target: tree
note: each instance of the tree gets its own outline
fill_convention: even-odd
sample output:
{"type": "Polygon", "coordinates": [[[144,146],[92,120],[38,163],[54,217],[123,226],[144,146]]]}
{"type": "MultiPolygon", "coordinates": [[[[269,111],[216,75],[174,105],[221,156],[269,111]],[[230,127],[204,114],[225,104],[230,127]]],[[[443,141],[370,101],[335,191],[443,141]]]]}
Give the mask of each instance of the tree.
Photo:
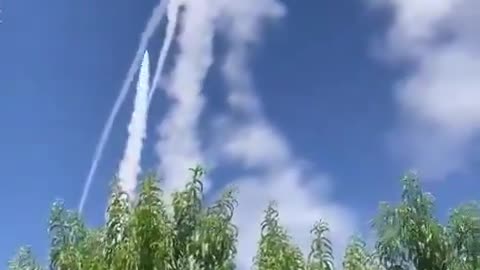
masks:
{"type": "Polygon", "coordinates": [[[10,270],[40,270],[42,269],[39,265],[34,258],[32,254],[31,247],[27,246],[25,247],[20,248],[18,252],[12,260],[10,260],[8,265],[10,270]]]}
{"type": "Polygon", "coordinates": [[[149,176],[142,184],[137,204],[132,213],[131,221],[132,252],[137,255],[132,259],[138,261],[133,265],[135,269],[155,269],[155,267],[159,269],[172,269],[171,252],[173,248],[174,234],[172,222],[169,220],[164,203],[161,199],[162,195],[156,180],[153,176],[149,176]]]}
{"type": "MultiPolygon", "coordinates": [[[[203,197],[202,168],[192,168],[193,176],[183,190],[173,193],[171,212],[164,204],[162,191],[158,185],[158,180],[151,174],[141,182],[137,199],[133,203],[123,191],[115,184],[112,189],[106,213],[106,224],[98,228],[88,228],[77,213],[66,209],[61,201],[53,203],[49,224],[50,244],[48,270],[236,270],[235,260],[238,231],[232,220],[237,203],[235,189],[229,189],[211,205],[207,205],[203,197]]],[[[382,203],[378,214],[372,222],[372,227],[378,236],[374,250],[368,250],[363,239],[354,236],[345,251],[342,266],[344,270],[480,270],[480,205],[474,202],[463,205],[451,211],[447,225],[443,225],[433,216],[434,198],[421,189],[418,177],[408,173],[402,180],[402,193],[400,202],[396,205],[382,203]]],[[[320,219],[311,229],[312,240],[310,251],[306,257],[293,242],[287,231],[280,223],[279,213],[275,202],[271,202],[265,212],[257,253],[254,259],[254,270],[331,270],[335,268],[332,244],[328,237],[329,225],[320,219]]],[[[9,263],[9,270],[42,270],[33,257],[29,247],[19,249],[18,253],[9,263]]]]}
{"type": "Polygon", "coordinates": [[[450,216],[447,229],[452,250],[451,263],[450,269],[475,270],[480,268],[480,207],[478,203],[473,202],[461,206],[453,210],[450,216]]]}
{"type": "Polygon", "coordinates": [[[258,253],[255,259],[255,265],[257,270],[291,270],[304,269],[305,265],[302,255],[298,247],[294,246],[291,242],[291,240],[286,231],[279,223],[279,216],[275,202],[271,202],[265,212],[265,218],[261,225],[261,238],[259,244],[258,253]]]}
{"type": "Polygon", "coordinates": [[[86,251],[88,248],[90,237],[88,236],[89,232],[79,215],[73,211],[66,210],[63,203],[63,202],[55,202],[52,208],[49,224],[49,232],[51,241],[50,256],[50,268],[76,270],[85,269],[86,265],[87,255],[86,251]]]}
{"type": "Polygon", "coordinates": [[[421,190],[417,176],[413,174],[408,174],[402,180],[403,186],[403,190],[400,204],[395,207],[385,203],[381,204],[380,212],[374,221],[373,225],[378,237],[376,248],[382,263],[387,269],[404,269],[431,270],[444,270],[448,269],[449,261],[449,257],[451,253],[448,243],[448,238],[445,230],[433,216],[434,197],[426,193],[421,190]]]}
{"type": "Polygon", "coordinates": [[[342,266],[344,270],[373,270],[374,268],[372,264],[372,257],[367,251],[365,242],[361,238],[357,237],[353,237],[350,242],[346,249],[342,266]]]}
{"type": "Polygon", "coordinates": [[[312,242],[311,249],[310,253],[308,257],[308,270],[330,270],[334,269],[334,262],[332,247],[331,243],[327,236],[329,230],[328,223],[321,221],[316,223],[311,231],[314,238],[312,242]]]}

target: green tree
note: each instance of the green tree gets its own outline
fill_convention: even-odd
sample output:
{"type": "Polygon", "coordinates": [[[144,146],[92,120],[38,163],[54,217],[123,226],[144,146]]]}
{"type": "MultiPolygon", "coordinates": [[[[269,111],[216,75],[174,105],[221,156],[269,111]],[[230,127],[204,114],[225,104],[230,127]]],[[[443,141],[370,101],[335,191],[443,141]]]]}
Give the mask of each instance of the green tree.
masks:
{"type": "Polygon", "coordinates": [[[480,207],[478,203],[473,202],[461,206],[453,210],[450,216],[448,226],[447,228],[451,246],[452,248],[451,265],[450,269],[473,270],[480,269],[480,207]]]}
{"type": "Polygon", "coordinates": [[[255,259],[255,265],[257,270],[281,270],[304,269],[305,265],[302,254],[299,248],[295,246],[291,243],[291,240],[286,231],[279,223],[279,215],[276,207],[276,203],[272,201],[265,212],[265,218],[261,225],[262,229],[261,240],[260,238],[258,253],[255,259]]]}
{"type": "Polygon", "coordinates": [[[42,269],[38,263],[37,263],[32,254],[31,247],[27,246],[25,247],[20,248],[18,252],[12,260],[10,260],[8,265],[10,270],[40,270],[42,269]]]}
{"type": "Polygon", "coordinates": [[[381,204],[380,212],[372,224],[377,233],[378,239],[376,246],[377,252],[382,263],[387,269],[404,269],[431,270],[444,270],[448,269],[449,257],[451,251],[448,244],[448,238],[445,230],[433,216],[434,198],[428,193],[423,192],[420,187],[419,180],[415,174],[409,174],[402,179],[403,189],[400,205],[394,206],[385,203],[381,204]]]}
{"type": "MultiPolygon", "coordinates": [[[[139,187],[138,198],[133,202],[117,185],[113,186],[106,213],[106,223],[99,228],[87,228],[78,213],[65,209],[63,202],[55,202],[52,207],[48,229],[50,240],[48,269],[53,270],[234,270],[238,229],[231,221],[237,204],[235,189],[229,189],[211,205],[206,205],[203,197],[202,168],[192,168],[193,176],[184,189],[172,194],[172,211],[168,211],[157,179],[153,176],[147,176],[139,187]]],[[[344,254],[342,265],[344,270],[393,270],[397,269],[432,270],[480,270],[480,207],[478,203],[469,203],[452,210],[447,225],[442,225],[434,216],[434,198],[421,189],[419,180],[415,174],[408,174],[402,180],[403,189],[400,202],[396,205],[382,203],[378,214],[371,224],[378,237],[373,251],[367,250],[365,242],[358,237],[353,237],[344,254]]],[[[254,268],[258,270],[334,270],[333,246],[328,237],[329,227],[323,220],[316,223],[311,230],[312,240],[310,252],[306,257],[293,243],[286,229],[281,225],[276,204],[271,202],[265,212],[257,253],[254,259],[254,268]]],[[[8,264],[10,270],[42,270],[32,255],[29,247],[20,249],[18,253],[8,264]]]]}
{"type": "Polygon", "coordinates": [[[63,202],[55,202],[52,208],[49,224],[49,232],[51,241],[50,254],[50,267],[56,269],[80,270],[85,268],[85,257],[86,255],[83,251],[88,244],[88,230],[85,226],[82,220],[76,212],[65,209],[63,202]]]}
{"type": "Polygon", "coordinates": [[[331,242],[328,237],[329,228],[326,222],[321,221],[316,223],[311,231],[314,238],[312,242],[311,249],[310,253],[308,257],[308,270],[330,270],[334,269],[334,260],[331,242]]]}
{"type": "Polygon", "coordinates": [[[131,240],[136,262],[133,269],[172,269],[171,252],[173,245],[174,236],[173,225],[168,217],[165,205],[161,199],[162,195],[156,180],[153,176],[149,176],[142,184],[138,200],[136,206],[133,210],[132,217],[130,222],[132,238],[131,240]]]}
{"type": "Polygon", "coordinates": [[[346,249],[342,266],[344,270],[373,270],[374,268],[371,263],[371,256],[367,251],[365,242],[361,238],[357,237],[353,237],[350,242],[346,249]]]}

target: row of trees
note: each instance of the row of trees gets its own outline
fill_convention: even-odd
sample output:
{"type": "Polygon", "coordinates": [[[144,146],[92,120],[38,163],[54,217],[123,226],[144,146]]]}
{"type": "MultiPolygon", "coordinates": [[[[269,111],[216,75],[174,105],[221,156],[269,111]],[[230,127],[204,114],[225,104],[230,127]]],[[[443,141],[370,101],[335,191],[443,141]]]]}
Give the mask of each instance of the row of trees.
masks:
{"type": "MultiPolygon", "coordinates": [[[[147,177],[142,183],[136,204],[131,205],[126,195],[117,188],[113,189],[107,211],[107,222],[102,228],[88,229],[76,212],[67,210],[60,202],[53,205],[49,225],[50,243],[49,264],[46,269],[61,270],[236,270],[235,260],[238,231],[231,219],[237,204],[234,190],[227,190],[217,202],[208,206],[204,204],[202,180],[203,171],[199,168],[193,170],[193,178],[182,191],[173,194],[172,207],[166,207],[155,177],[147,177]]],[[[341,268],[348,270],[412,269],[421,270],[480,270],[480,207],[475,203],[470,203],[453,210],[447,225],[443,225],[433,216],[434,200],[430,194],[423,192],[415,175],[407,175],[402,180],[403,190],[401,200],[397,205],[381,204],[379,213],[371,225],[377,236],[375,247],[370,251],[359,237],[354,237],[345,251],[341,268]]],[[[258,244],[257,254],[253,260],[253,269],[264,270],[330,270],[335,268],[331,244],[328,238],[329,227],[325,222],[320,221],[312,227],[312,242],[309,254],[304,254],[294,245],[287,232],[281,225],[275,204],[271,203],[266,210],[264,220],[261,225],[261,239],[258,244]]],[[[9,264],[10,270],[44,270],[35,260],[29,248],[22,248],[9,264]]]]}

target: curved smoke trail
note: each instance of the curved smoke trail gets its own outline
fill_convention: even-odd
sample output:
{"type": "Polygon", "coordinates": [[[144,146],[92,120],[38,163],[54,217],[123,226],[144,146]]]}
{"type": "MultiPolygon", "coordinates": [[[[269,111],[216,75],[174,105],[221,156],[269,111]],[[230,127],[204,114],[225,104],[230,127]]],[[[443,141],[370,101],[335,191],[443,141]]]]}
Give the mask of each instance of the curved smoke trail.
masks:
{"type": "Polygon", "coordinates": [[[132,64],[129,69],[119,94],[116,100],[109,116],[103,130],[99,141],[96,147],[91,166],[89,170],[83,190],[78,209],[80,214],[83,210],[84,206],[90,190],[91,185],[106,143],[108,139],[115,119],[121,106],[125,99],[135,74],[137,72],[143,53],[146,49],[149,40],[165,14],[169,0],[162,0],[155,8],[151,16],[143,33],[142,34],[140,44],[132,64]]]}
{"type": "Polygon", "coordinates": [[[182,2],[185,6],[181,19],[182,31],[178,34],[179,52],[168,85],[165,90],[168,97],[175,101],[159,128],[159,140],[156,146],[156,151],[160,163],[158,169],[161,173],[164,180],[163,185],[164,194],[168,196],[173,191],[184,186],[185,180],[189,178],[188,169],[198,164],[202,164],[205,158],[201,148],[201,143],[197,129],[204,106],[203,83],[213,62],[213,44],[215,29],[214,25],[217,9],[212,4],[216,1],[206,0],[191,0],[182,2]]]}
{"type": "Polygon", "coordinates": [[[157,63],[156,69],[154,75],[154,77],[152,81],[151,88],[148,98],[148,106],[150,106],[153,96],[155,92],[158,87],[158,83],[163,70],[168,53],[172,43],[176,28],[178,16],[178,11],[180,4],[179,0],[171,0],[168,6],[167,17],[167,21],[168,19],[166,30],[166,34],[157,63]]]}
{"type": "Polygon", "coordinates": [[[134,108],[128,128],[129,133],[123,159],[120,163],[118,175],[120,180],[119,184],[121,189],[129,195],[130,200],[133,200],[135,195],[135,189],[137,185],[137,177],[141,169],[140,165],[142,148],[143,148],[143,141],[146,136],[147,113],[148,109],[149,77],[150,76],[149,69],[149,61],[148,50],[144,55],[138,80],[137,86],[137,90],[134,104],[134,108]]]}

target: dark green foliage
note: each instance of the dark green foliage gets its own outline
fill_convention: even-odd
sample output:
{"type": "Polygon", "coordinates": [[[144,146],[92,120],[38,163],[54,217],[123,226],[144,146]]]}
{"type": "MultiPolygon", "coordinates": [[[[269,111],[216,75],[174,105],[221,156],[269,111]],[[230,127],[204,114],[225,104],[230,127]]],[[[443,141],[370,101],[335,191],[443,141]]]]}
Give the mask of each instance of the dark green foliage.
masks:
{"type": "MultiPolygon", "coordinates": [[[[193,177],[182,190],[173,194],[171,212],[166,206],[156,178],[148,175],[141,184],[137,200],[133,204],[127,195],[114,186],[109,200],[105,225],[96,229],[88,229],[76,212],[67,210],[60,201],[53,204],[49,225],[50,244],[48,270],[234,270],[238,230],[232,222],[233,213],[237,205],[234,189],[227,190],[213,205],[206,205],[203,197],[202,168],[192,169],[193,177]]],[[[480,270],[480,206],[476,203],[465,204],[453,210],[446,226],[441,225],[434,216],[434,199],[430,194],[423,192],[416,174],[408,174],[402,180],[403,187],[401,201],[396,205],[382,203],[377,216],[372,223],[377,239],[374,250],[368,250],[364,241],[354,236],[345,251],[342,263],[335,261],[327,223],[320,221],[313,226],[310,252],[306,257],[294,243],[281,223],[276,205],[273,201],[265,211],[257,253],[254,259],[254,270],[334,270],[336,264],[346,270],[480,270]]],[[[35,261],[29,248],[21,248],[18,253],[9,263],[9,270],[41,270],[40,265],[35,261]]]]}
{"type": "Polygon", "coordinates": [[[152,177],[148,177],[142,184],[139,198],[132,215],[131,226],[133,252],[137,255],[136,261],[138,261],[138,265],[135,265],[134,269],[155,269],[155,265],[159,269],[167,269],[171,263],[169,251],[173,248],[173,225],[167,215],[163,201],[161,199],[161,193],[156,183],[156,179],[152,177]]]}

